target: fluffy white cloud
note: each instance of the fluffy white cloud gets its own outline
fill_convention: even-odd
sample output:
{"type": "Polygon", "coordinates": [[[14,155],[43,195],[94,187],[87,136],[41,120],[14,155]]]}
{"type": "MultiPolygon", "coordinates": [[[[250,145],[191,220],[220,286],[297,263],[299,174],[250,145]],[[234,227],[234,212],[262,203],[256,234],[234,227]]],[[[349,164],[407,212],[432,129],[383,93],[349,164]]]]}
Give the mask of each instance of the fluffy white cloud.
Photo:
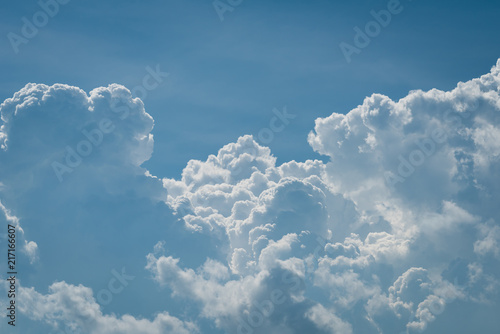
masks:
{"type": "MultiPolygon", "coordinates": [[[[3,234],[6,241],[14,239],[15,243],[20,241],[21,245],[21,249],[27,256],[31,264],[32,264],[37,260],[38,256],[38,246],[36,242],[26,240],[24,230],[20,224],[19,218],[15,216],[5,207],[0,200],[0,210],[3,215],[0,216],[1,217],[0,221],[2,226],[7,230],[8,225],[14,226],[14,238],[10,238],[9,233],[3,234]]],[[[7,245],[7,241],[5,244],[7,245]]]]}
{"type": "Polygon", "coordinates": [[[169,333],[190,334],[199,332],[197,326],[192,322],[184,322],[172,316],[167,312],[158,313],[153,320],[139,319],[127,314],[120,316],[103,314],[99,306],[94,299],[92,289],[80,285],[76,286],[62,282],[53,283],[49,288],[48,294],[43,295],[31,288],[20,287],[18,298],[20,303],[19,310],[33,320],[42,321],[52,326],[54,330],[72,333],[106,334],[110,333],[123,334],[127,333],[162,334],[169,333]]]}
{"type": "Polygon", "coordinates": [[[316,151],[332,158],[327,167],[330,180],[333,185],[350,196],[358,203],[363,203],[368,207],[375,202],[397,198],[413,209],[432,205],[453,198],[459,199],[474,194],[476,198],[466,198],[467,201],[493,201],[492,195],[499,185],[498,171],[499,158],[498,141],[499,83],[500,61],[490,73],[479,78],[460,84],[449,93],[435,89],[427,92],[413,91],[407,96],[396,102],[386,96],[375,94],[365,99],[364,103],[344,115],[335,113],[328,117],[316,120],[315,130],[309,134],[309,142],[316,151]],[[372,194],[377,194],[378,201],[373,200],[372,194]]]}
{"type": "MultiPolygon", "coordinates": [[[[77,196],[86,189],[104,188],[108,191],[118,193],[126,187],[125,179],[138,179],[147,172],[139,166],[151,157],[153,149],[153,118],[145,112],[143,102],[137,98],[133,98],[129,90],[122,86],[115,84],[94,89],[88,94],[79,88],[61,84],[49,85],[30,83],[0,105],[1,122],[0,133],[0,155],[5,163],[0,163],[0,171],[4,177],[2,191],[8,193],[10,198],[28,191],[39,189],[56,188],[57,183],[62,196],[72,193],[77,196]]],[[[137,181],[134,185],[135,191],[149,197],[158,197],[160,189],[158,183],[145,180],[140,185],[137,181]]]]}
{"type": "Polygon", "coordinates": [[[349,334],[353,333],[351,324],[346,323],[336,315],[334,311],[326,309],[321,305],[317,305],[313,307],[306,313],[306,317],[310,319],[321,328],[326,330],[331,333],[338,333],[349,334]]]}
{"type": "MultiPolygon", "coordinates": [[[[149,220],[148,231],[154,230],[169,211],[165,204],[157,208],[158,199],[165,194],[161,181],[147,174],[141,164],[151,156],[153,147],[153,118],[145,112],[142,100],[133,98],[129,90],[119,85],[97,88],[88,94],[79,88],[58,84],[50,86],[39,84],[29,84],[0,105],[0,219],[3,240],[7,223],[18,225],[16,261],[16,268],[24,283],[45,291],[39,282],[72,281],[96,282],[87,278],[97,272],[109,272],[123,255],[133,260],[133,252],[140,252],[136,260],[141,261],[146,252],[136,244],[129,252],[131,235],[136,234],[134,221],[149,220]],[[120,231],[121,239],[116,237],[116,231],[120,231]],[[135,205],[121,204],[125,200],[135,205]],[[105,251],[112,245],[113,252],[105,251]],[[103,222],[108,228],[101,229],[103,222]],[[31,261],[36,265],[26,266],[31,261]],[[29,241],[28,236],[36,241],[29,241]]],[[[92,323],[107,323],[102,332],[113,332],[110,328],[116,327],[118,332],[138,332],[134,328],[144,327],[147,333],[162,333],[172,326],[172,333],[177,328],[167,315],[162,314],[150,321],[125,316],[121,318],[94,313],[95,318],[84,318],[76,311],[58,320],[58,326],[76,322],[81,332],[100,332],[92,323]]],[[[32,294],[17,294],[17,302],[26,306],[23,310],[27,318],[49,321],[58,315],[47,309],[37,318],[37,307],[27,307],[23,300],[29,298],[32,294]]],[[[67,295],[83,296],[80,289],[67,288],[67,295]]],[[[39,307],[50,297],[34,294],[39,307]]],[[[129,268],[142,268],[143,263],[130,263],[129,268]]],[[[99,306],[88,301],[86,305],[93,309],[99,306]]],[[[142,238],[157,241],[153,231],[153,236],[142,238]]],[[[2,302],[8,302],[5,294],[1,295],[2,302]]],[[[26,328],[26,333],[33,332],[34,328],[26,328]]],[[[64,307],[54,305],[59,311],[64,307]]],[[[184,332],[192,332],[187,326],[184,332]]]]}
{"type": "Polygon", "coordinates": [[[179,260],[168,256],[156,257],[150,253],[148,266],[159,283],[170,287],[174,295],[194,300],[200,303],[203,315],[214,320],[218,326],[229,331],[239,330],[243,333],[256,332],[272,333],[276,332],[297,333],[306,329],[319,333],[351,330],[350,320],[342,320],[332,309],[348,310],[361,300],[367,300],[381,291],[377,281],[372,281],[376,265],[402,259],[408,252],[410,240],[391,233],[390,224],[383,219],[371,221],[364,217],[352,202],[323,182],[325,167],[321,161],[290,162],[277,167],[269,151],[262,148],[248,135],[220,150],[217,156],[210,156],[206,162],[191,161],[183,175],[190,173],[190,178],[181,180],[163,179],[168,194],[167,201],[183,219],[190,230],[215,235],[224,246],[226,266],[219,272],[231,271],[233,275],[224,276],[222,280],[206,279],[206,265],[196,270],[179,268],[179,260]],[[255,305],[267,304],[273,291],[287,292],[286,304],[272,303],[272,314],[267,315],[255,305]],[[332,299],[323,304],[308,293],[307,286],[319,288],[332,299]],[[236,175],[226,168],[241,160],[239,154],[245,155],[247,163],[236,175]],[[255,168],[255,160],[268,161],[264,168],[255,168]],[[297,327],[290,314],[301,319],[303,327],[297,327]],[[283,277],[297,281],[291,286],[285,285],[283,277]],[[194,165],[202,176],[192,175],[194,165]],[[231,160],[224,156],[226,151],[232,151],[231,160]],[[284,321],[278,328],[276,318],[284,321]],[[191,181],[205,179],[205,184],[191,181]],[[367,272],[357,274],[353,268],[367,272]],[[233,175],[223,179],[220,175],[233,175]]]}
{"type": "MultiPolygon", "coordinates": [[[[69,139],[86,139],[95,145],[100,146],[99,137],[94,130],[103,128],[112,130],[108,134],[113,133],[113,145],[106,146],[107,150],[101,155],[111,160],[117,159],[124,163],[127,159],[131,164],[139,165],[150,157],[152,150],[152,137],[150,133],[153,126],[153,118],[144,111],[144,106],[141,100],[137,98],[133,99],[130,91],[122,86],[114,84],[107,87],[96,88],[87,95],[84,91],[76,87],[60,84],[49,86],[42,84],[28,84],[0,105],[3,124],[1,129],[3,136],[2,149],[6,151],[10,150],[37,153],[37,157],[45,154],[55,146],[60,138],[69,139]],[[110,120],[104,126],[100,127],[102,120],[110,120]],[[121,126],[117,126],[118,121],[125,121],[121,126]],[[33,119],[37,120],[36,126],[38,130],[34,127],[33,119]]],[[[73,148],[76,152],[78,147],[73,148]]]]}

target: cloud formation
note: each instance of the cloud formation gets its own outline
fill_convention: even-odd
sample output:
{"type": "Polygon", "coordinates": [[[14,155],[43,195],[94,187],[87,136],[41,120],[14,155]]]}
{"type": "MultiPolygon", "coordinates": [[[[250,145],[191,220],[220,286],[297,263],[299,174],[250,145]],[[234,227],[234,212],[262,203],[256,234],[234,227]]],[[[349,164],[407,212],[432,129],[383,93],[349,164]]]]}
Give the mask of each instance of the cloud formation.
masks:
{"type": "Polygon", "coordinates": [[[22,288],[23,313],[58,328],[69,325],[91,333],[118,332],[194,332],[207,320],[219,330],[235,333],[445,333],[456,314],[473,314],[478,331],[488,332],[487,314],[480,314],[481,306],[499,311],[500,243],[499,214],[496,199],[500,185],[500,60],[487,75],[461,84],[451,91],[413,91],[398,102],[377,93],[365,99],[361,105],[347,113],[318,119],[308,139],[312,148],[327,160],[292,161],[278,165],[269,148],[261,146],[250,136],[243,136],[203,160],[189,160],[179,179],[157,178],[140,166],[153,154],[152,121],[139,99],[133,99],[127,89],[117,85],[95,89],[88,95],[80,89],[63,85],[29,85],[2,104],[1,152],[12,163],[0,167],[10,178],[0,180],[13,193],[1,192],[10,204],[30,188],[46,186],[45,178],[52,177],[55,191],[63,195],[70,184],[78,196],[88,195],[91,188],[104,185],[107,197],[133,188],[137,196],[164,202],[175,213],[179,225],[200,241],[198,252],[208,256],[198,265],[188,265],[168,241],[150,245],[144,265],[156,284],[171,293],[171,299],[188,302],[198,311],[199,321],[181,320],[162,310],[151,320],[130,316],[103,315],[89,288],[56,281],[44,296],[32,288],[22,288]],[[65,161],[71,150],[77,153],[92,144],[92,151],[74,168],[65,161]],[[62,184],[54,171],[54,160],[73,170],[64,174],[62,184]],[[28,119],[39,119],[43,123],[35,129],[28,119]],[[57,140],[48,131],[57,131],[57,140]]]}
{"type": "MultiPolygon", "coordinates": [[[[21,249],[23,253],[27,256],[31,264],[32,264],[37,260],[38,256],[38,244],[34,241],[29,241],[26,239],[24,229],[21,227],[19,218],[13,215],[0,201],[0,210],[2,214],[0,217],[0,222],[2,222],[2,226],[8,227],[8,225],[13,226],[13,230],[15,231],[15,238],[10,238],[9,234],[2,234],[3,238],[7,241],[14,239],[16,243],[17,242],[21,241],[21,249]]],[[[5,244],[10,243],[11,242],[7,242],[5,244]]]]}
{"type": "MultiPolygon", "coordinates": [[[[230,312],[239,309],[239,314],[251,314],[251,305],[259,303],[259,292],[243,287],[249,278],[253,283],[263,276],[274,282],[283,270],[300,279],[305,288],[286,305],[303,311],[301,319],[317,331],[344,331],[365,332],[422,331],[437,318],[452,301],[465,300],[464,309],[471,308],[471,303],[497,302],[498,216],[495,200],[499,184],[498,171],[500,154],[498,143],[500,100],[500,61],[489,74],[459,85],[452,91],[413,91],[397,102],[376,93],[347,114],[334,114],[318,121],[308,140],[315,151],[331,158],[326,165],[320,161],[291,162],[278,166],[268,150],[260,146],[249,136],[241,137],[237,143],[229,144],[205,161],[189,161],[180,180],[164,179],[163,183],[169,194],[167,201],[180,215],[189,229],[217,236],[223,246],[226,261],[217,264],[235,276],[220,277],[216,284],[219,299],[236,284],[245,293],[239,304],[219,302],[231,306],[228,310],[212,308],[207,316],[215,319],[222,328],[228,328],[222,319],[234,319],[230,312]]],[[[179,279],[164,277],[163,272],[196,273],[178,266],[178,258],[149,256],[149,265],[159,283],[170,286],[175,295],[209,283],[201,275],[182,281],[192,288],[175,284],[179,279]]],[[[214,304],[211,299],[189,294],[183,297],[201,301],[204,308],[214,304]]],[[[292,322],[283,324],[289,333],[300,332],[292,322]]],[[[266,329],[274,328],[267,318],[266,329]]],[[[290,309],[282,310],[283,319],[290,309]]],[[[200,289],[206,293],[215,289],[200,289]]]]}
{"type": "Polygon", "coordinates": [[[21,301],[20,310],[32,319],[50,324],[54,329],[68,333],[87,333],[92,334],[117,333],[124,334],[128,333],[161,334],[169,333],[190,334],[199,332],[197,326],[191,322],[183,322],[165,312],[160,313],[151,321],[147,319],[139,319],[127,314],[120,317],[113,315],[104,315],[93,297],[92,289],[80,285],[76,286],[62,282],[57,282],[49,286],[48,293],[44,295],[39,293],[32,288],[21,288],[18,299],[21,301]]]}
{"type": "MultiPolygon", "coordinates": [[[[114,84],[94,89],[88,94],[79,88],[61,84],[49,85],[30,83],[1,104],[0,108],[2,124],[0,128],[0,154],[4,160],[10,163],[0,165],[2,175],[9,175],[2,181],[4,192],[20,193],[39,188],[53,187],[53,181],[63,183],[62,187],[72,187],[76,184],[80,187],[95,188],[97,183],[119,192],[123,186],[124,178],[134,178],[147,172],[139,166],[151,157],[153,150],[153,118],[145,112],[143,102],[137,98],[133,98],[129,90],[122,86],[114,84]]],[[[145,192],[149,198],[153,189],[135,189],[145,192]]]]}

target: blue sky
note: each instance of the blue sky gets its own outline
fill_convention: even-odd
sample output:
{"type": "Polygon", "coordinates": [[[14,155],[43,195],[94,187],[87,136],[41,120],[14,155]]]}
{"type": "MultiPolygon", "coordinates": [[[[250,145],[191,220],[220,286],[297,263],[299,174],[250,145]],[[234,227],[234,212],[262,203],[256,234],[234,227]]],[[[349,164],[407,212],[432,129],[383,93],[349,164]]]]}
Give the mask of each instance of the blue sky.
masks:
{"type": "MultiPolygon", "coordinates": [[[[222,23],[210,1],[151,1],[146,3],[129,1],[83,2],[71,1],[26,45],[21,45],[19,54],[15,55],[6,37],[2,39],[2,81],[0,96],[3,101],[28,82],[45,83],[66,83],[88,90],[115,82],[131,88],[140,83],[145,73],[144,67],[159,64],[162,70],[171,74],[170,79],[149,95],[145,102],[149,113],[158,121],[154,132],[158,145],[148,167],[161,176],[176,177],[190,158],[202,158],[243,134],[254,134],[267,125],[273,108],[286,106],[300,116],[300,120],[287,129],[287,136],[278,136],[271,146],[280,161],[313,157],[305,140],[317,117],[326,116],[334,112],[345,113],[360,103],[364,97],[376,92],[398,99],[413,89],[451,89],[456,83],[485,73],[496,60],[499,53],[498,22],[495,18],[497,5],[490,1],[429,2],[425,1],[401,2],[404,9],[361,54],[355,55],[352,64],[346,64],[339,47],[341,41],[351,42],[354,35],[353,27],[363,25],[371,19],[370,11],[386,8],[387,1],[360,1],[350,4],[334,1],[320,1],[312,3],[301,1],[244,1],[231,12],[226,12],[222,23]],[[175,159],[165,159],[175,153],[175,159]]],[[[21,16],[30,17],[40,9],[35,1],[3,5],[1,23],[3,32],[19,32],[22,25],[21,16]]]]}
{"type": "Polygon", "coordinates": [[[391,1],[221,1],[233,9],[220,16],[211,1],[72,1],[59,5],[58,12],[16,51],[9,39],[9,32],[22,36],[23,16],[30,21],[42,10],[37,1],[4,3],[0,12],[0,96],[2,116],[0,138],[0,221],[18,223],[19,261],[18,326],[14,329],[3,321],[0,330],[15,333],[196,333],[238,333],[241,321],[277,289],[289,296],[285,304],[274,303],[273,310],[260,326],[250,326],[253,333],[398,333],[402,331],[437,333],[493,332],[498,328],[500,216],[495,203],[500,187],[498,138],[500,30],[499,5],[492,1],[457,1],[401,0],[398,13],[348,62],[339,46],[342,42],[355,45],[355,29],[375,20],[370,12],[386,11],[391,1]],[[67,146],[76,151],[86,132],[96,129],[104,118],[114,126],[72,170],[58,179],[53,162],[64,162],[67,146]],[[123,267],[132,279],[106,304],[99,295],[123,267]],[[300,277],[301,287],[293,290],[279,279],[289,274],[300,277]],[[145,83],[155,85],[140,102],[135,93],[145,83]],[[130,114],[120,119],[113,104],[124,105],[130,114]],[[162,73],[156,85],[149,72],[156,70],[162,73]],[[314,256],[318,236],[322,238],[320,255],[314,256]],[[271,129],[272,141],[258,136],[271,129]],[[401,171],[402,160],[410,161],[409,169],[401,171]],[[447,133],[441,142],[435,131],[447,133]]]}

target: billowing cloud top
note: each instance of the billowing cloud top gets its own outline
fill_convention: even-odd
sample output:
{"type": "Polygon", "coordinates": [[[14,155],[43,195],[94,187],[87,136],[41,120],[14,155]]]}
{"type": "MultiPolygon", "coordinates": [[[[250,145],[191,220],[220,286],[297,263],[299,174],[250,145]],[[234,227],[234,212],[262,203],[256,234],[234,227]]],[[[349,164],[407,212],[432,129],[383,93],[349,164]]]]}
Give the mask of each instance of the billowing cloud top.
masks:
{"type": "MultiPolygon", "coordinates": [[[[94,299],[92,289],[63,282],[54,283],[45,296],[31,288],[22,288],[24,314],[58,328],[68,326],[91,333],[112,332],[101,328],[121,328],[115,332],[136,332],[141,325],[144,333],[220,332],[237,333],[391,333],[443,333],[453,328],[454,319],[469,314],[477,331],[492,332],[485,309],[499,310],[500,217],[496,202],[500,184],[500,60],[487,75],[459,85],[451,91],[413,91],[397,102],[376,93],[350,112],[318,119],[308,139],[313,149],[330,160],[326,163],[318,160],[277,164],[270,150],[245,135],[202,161],[189,160],[180,179],[156,178],[140,166],[152,155],[152,119],[144,110],[141,100],[131,98],[129,90],[117,85],[95,89],[88,95],[79,89],[63,85],[29,85],[2,104],[1,154],[8,159],[0,168],[11,179],[1,179],[5,213],[16,197],[5,192],[8,187],[18,194],[51,176],[58,191],[68,182],[78,184],[74,176],[109,184],[110,191],[101,196],[114,196],[125,188],[119,183],[134,175],[126,188],[140,189],[137,195],[166,203],[186,230],[208,241],[196,251],[211,255],[196,267],[188,267],[160,236],[143,264],[156,283],[171,293],[171,299],[190,302],[198,311],[196,319],[179,319],[168,313],[168,300],[153,320],[104,314],[94,299]],[[207,319],[216,329],[202,328],[207,319]],[[31,183],[22,182],[29,174],[31,183]],[[85,146],[93,148],[86,156],[85,146]]],[[[89,185],[74,191],[89,192],[89,185]]]]}

